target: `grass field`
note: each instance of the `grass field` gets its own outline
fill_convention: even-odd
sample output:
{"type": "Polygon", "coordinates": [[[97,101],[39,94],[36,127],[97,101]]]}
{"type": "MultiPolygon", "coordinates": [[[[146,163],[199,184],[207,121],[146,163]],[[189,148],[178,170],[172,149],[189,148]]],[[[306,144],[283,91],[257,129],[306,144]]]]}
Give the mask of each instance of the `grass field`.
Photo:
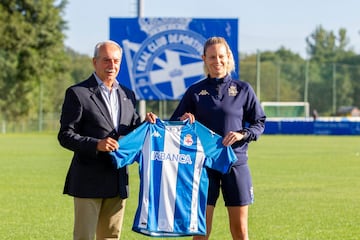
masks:
{"type": "MultiPolygon", "coordinates": [[[[255,192],[255,203],[250,207],[249,224],[250,239],[255,240],[296,240],[360,239],[360,136],[275,136],[263,135],[258,142],[252,143],[249,152],[255,192]]],[[[61,194],[64,180],[72,153],[59,146],[54,133],[42,134],[0,134],[0,194],[0,239],[72,239],[73,206],[72,198],[61,194]]],[[[130,183],[131,195],[127,203],[126,220],[123,227],[122,239],[150,239],[131,231],[131,226],[137,202],[138,186],[137,164],[130,167],[130,183]]],[[[226,210],[221,200],[216,208],[212,239],[230,239],[226,210]]]]}

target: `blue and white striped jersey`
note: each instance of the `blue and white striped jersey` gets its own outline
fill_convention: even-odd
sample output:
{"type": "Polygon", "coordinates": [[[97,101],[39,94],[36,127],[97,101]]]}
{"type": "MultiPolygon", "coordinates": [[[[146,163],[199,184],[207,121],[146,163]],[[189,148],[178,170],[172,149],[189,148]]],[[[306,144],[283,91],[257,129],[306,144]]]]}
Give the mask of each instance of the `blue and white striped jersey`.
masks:
{"type": "Polygon", "coordinates": [[[224,173],[228,172],[231,166],[237,159],[231,147],[225,147],[222,143],[222,138],[198,122],[191,124],[187,121],[182,122],[178,121],[164,121],[157,119],[156,124],[144,123],[126,136],[119,140],[119,149],[111,153],[115,163],[118,168],[131,164],[135,161],[139,163],[140,186],[139,201],[132,229],[136,232],[151,236],[173,236],[206,235],[206,222],[205,218],[208,184],[208,179],[205,167],[211,168],[224,173]]]}

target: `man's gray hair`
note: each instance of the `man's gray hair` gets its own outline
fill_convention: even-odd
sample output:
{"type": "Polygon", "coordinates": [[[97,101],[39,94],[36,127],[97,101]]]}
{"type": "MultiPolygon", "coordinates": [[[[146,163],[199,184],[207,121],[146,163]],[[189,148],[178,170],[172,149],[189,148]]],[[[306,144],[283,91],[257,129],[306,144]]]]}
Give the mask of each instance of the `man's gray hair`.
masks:
{"type": "Polygon", "coordinates": [[[122,53],[122,49],[120,45],[116,42],[111,40],[105,40],[107,41],[100,42],[95,45],[94,53],[93,57],[95,58],[98,57],[99,51],[100,48],[104,45],[108,44],[112,44],[118,47],[120,51],[121,55],[122,53]]]}

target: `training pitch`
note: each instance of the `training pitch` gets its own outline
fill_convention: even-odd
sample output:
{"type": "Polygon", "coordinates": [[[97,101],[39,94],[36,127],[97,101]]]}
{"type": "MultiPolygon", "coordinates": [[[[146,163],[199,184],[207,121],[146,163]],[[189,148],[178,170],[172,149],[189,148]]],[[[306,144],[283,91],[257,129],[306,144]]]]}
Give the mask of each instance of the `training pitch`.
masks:
{"type": "MultiPolygon", "coordinates": [[[[251,240],[298,240],[359,239],[360,232],[360,136],[297,136],[263,135],[258,141],[250,143],[249,156],[249,164],[252,172],[255,197],[255,203],[249,208],[249,232],[251,240]]],[[[73,204],[72,198],[62,194],[63,184],[72,153],[60,147],[56,139],[56,133],[33,134],[0,134],[0,166],[1,170],[0,181],[0,233],[1,239],[63,239],[72,239],[73,204]]],[[[137,163],[130,166],[130,197],[127,202],[125,221],[121,239],[151,239],[130,231],[137,203],[138,185],[137,163]]],[[[227,213],[221,199],[215,211],[212,239],[231,239],[228,228],[227,213]]]]}

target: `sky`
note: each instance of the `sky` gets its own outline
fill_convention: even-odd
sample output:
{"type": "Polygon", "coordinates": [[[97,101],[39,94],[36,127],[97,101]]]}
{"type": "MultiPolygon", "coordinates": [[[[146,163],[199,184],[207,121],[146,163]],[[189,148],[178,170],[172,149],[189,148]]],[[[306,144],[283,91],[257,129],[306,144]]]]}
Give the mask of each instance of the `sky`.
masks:
{"type": "MultiPolygon", "coordinates": [[[[248,55],[260,51],[275,51],[283,47],[301,55],[303,59],[307,57],[306,48],[306,37],[310,36],[320,24],[327,31],[332,31],[338,36],[339,28],[346,28],[349,41],[348,47],[353,49],[356,53],[360,54],[360,0],[354,0],[271,0],[260,0],[254,1],[242,0],[142,0],[142,17],[176,17],[199,18],[239,18],[239,51],[248,55]]],[[[128,18],[137,17],[137,6],[138,0],[105,0],[99,1],[77,0],[69,0],[65,13],[64,18],[68,23],[68,28],[65,32],[66,36],[65,45],[80,53],[92,56],[94,47],[97,42],[109,39],[109,17],[128,18]]]]}

